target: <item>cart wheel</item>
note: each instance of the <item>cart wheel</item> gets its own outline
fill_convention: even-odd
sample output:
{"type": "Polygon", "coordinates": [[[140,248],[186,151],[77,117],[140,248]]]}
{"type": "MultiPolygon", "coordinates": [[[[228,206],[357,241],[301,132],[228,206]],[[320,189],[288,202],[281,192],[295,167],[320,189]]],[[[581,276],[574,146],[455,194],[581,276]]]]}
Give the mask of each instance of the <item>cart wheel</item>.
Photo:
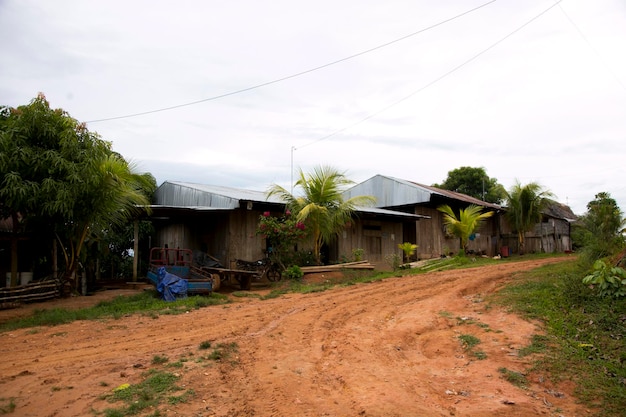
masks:
{"type": "Polygon", "coordinates": [[[272,282],[276,282],[281,280],[282,278],[282,274],[280,270],[277,268],[273,267],[268,270],[267,275],[268,280],[272,282]]]}
{"type": "Polygon", "coordinates": [[[251,284],[252,278],[250,275],[246,274],[239,279],[240,287],[241,290],[245,290],[247,291],[251,289],[251,284]]]}

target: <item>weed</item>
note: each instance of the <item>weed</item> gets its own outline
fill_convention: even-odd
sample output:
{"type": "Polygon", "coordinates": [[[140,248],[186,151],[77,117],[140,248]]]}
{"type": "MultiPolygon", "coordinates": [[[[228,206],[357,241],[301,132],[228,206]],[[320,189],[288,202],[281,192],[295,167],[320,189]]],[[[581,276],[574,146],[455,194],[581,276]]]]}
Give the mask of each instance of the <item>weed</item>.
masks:
{"type": "Polygon", "coordinates": [[[480,343],[480,339],[470,334],[463,334],[458,337],[461,342],[462,345],[465,350],[469,350],[473,348],[475,346],[480,343]]]}
{"type": "Polygon", "coordinates": [[[217,344],[212,352],[208,355],[207,359],[211,360],[218,361],[224,360],[230,358],[234,353],[238,352],[238,346],[235,342],[227,343],[221,343],[217,344]]]}
{"type": "MultiPolygon", "coordinates": [[[[119,387],[106,397],[107,401],[111,403],[120,402],[126,403],[124,407],[104,410],[105,417],[113,417],[133,415],[137,415],[147,408],[152,407],[157,407],[164,398],[168,398],[168,403],[173,393],[183,390],[175,384],[179,376],[166,372],[153,370],[144,374],[145,379],[140,383],[133,385],[126,385],[119,387]]],[[[192,395],[193,391],[191,393],[185,392],[180,396],[178,402],[182,402],[192,395]]],[[[175,401],[169,404],[173,404],[178,403],[175,401]]],[[[160,415],[160,414],[152,414],[153,416],[160,415]]]]}
{"type": "Polygon", "coordinates": [[[479,360],[483,360],[487,359],[487,355],[484,351],[478,350],[480,351],[473,351],[472,354],[479,360]]]}
{"type": "Polygon", "coordinates": [[[169,361],[168,357],[164,355],[155,355],[152,359],[151,363],[155,365],[162,364],[163,364],[169,361]]]}
{"type": "Polygon", "coordinates": [[[548,337],[541,335],[533,335],[531,339],[531,344],[527,346],[520,349],[518,355],[521,357],[527,356],[533,354],[546,352],[548,337]]]}
{"type": "Polygon", "coordinates": [[[4,404],[7,400],[7,399],[3,398],[0,398],[0,414],[9,414],[14,412],[16,408],[16,405],[14,401],[14,398],[9,398],[8,403],[4,404]]]}
{"type": "Polygon", "coordinates": [[[441,311],[440,310],[439,315],[446,318],[452,318],[452,314],[450,312],[446,311],[441,311]]]}
{"type": "Polygon", "coordinates": [[[211,342],[209,341],[204,341],[200,343],[199,348],[201,350],[205,350],[210,348],[211,346],[211,342]]]}
{"type": "Polygon", "coordinates": [[[515,371],[510,370],[504,367],[502,367],[497,370],[499,371],[507,381],[516,386],[522,388],[526,388],[528,385],[528,381],[523,373],[515,371]]]}

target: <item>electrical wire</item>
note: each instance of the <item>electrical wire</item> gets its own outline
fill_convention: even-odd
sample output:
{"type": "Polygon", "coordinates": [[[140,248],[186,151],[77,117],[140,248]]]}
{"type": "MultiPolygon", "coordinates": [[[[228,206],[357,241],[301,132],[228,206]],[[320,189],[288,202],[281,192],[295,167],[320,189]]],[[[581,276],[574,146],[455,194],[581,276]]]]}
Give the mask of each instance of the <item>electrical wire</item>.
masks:
{"type": "Polygon", "coordinates": [[[471,9],[449,18],[404,36],[346,57],[315,67],[293,74],[266,82],[241,89],[218,95],[199,100],[157,109],[125,115],[98,119],[87,121],[84,123],[94,123],[129,118],[171,110],[194,105],[235,95],[250,91],[291,79],[323,69],[349,60],[400,42],[464,16],[496,2],[497,0],[491,0],[471,9]]]}
{"type": "Polygon", "coordinates": [[[375,117],[395,106],[409,99],[415,95],[428,88],[475,60],[524,28],[558,5],[563,0],[558,0],[555,4],[544,10],[508,34],[486,48],[482,50],[463,62],[416,90],[383,108],[345,127],[335,131],[323,137],[301,146],[296,149],[301,149],[330,138],[351,128],[375,117]]]}

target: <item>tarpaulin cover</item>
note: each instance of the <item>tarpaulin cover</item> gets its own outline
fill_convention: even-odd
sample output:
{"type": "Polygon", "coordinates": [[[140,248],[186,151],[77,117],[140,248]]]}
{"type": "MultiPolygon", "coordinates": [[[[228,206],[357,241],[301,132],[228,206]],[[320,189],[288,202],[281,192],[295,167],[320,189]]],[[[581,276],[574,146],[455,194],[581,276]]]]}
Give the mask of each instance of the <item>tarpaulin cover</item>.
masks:
{"type": "Polygon", "coordinates": [[[188,283],[186,280],[176,275],[170,273],[163,267],[159,267],[158,272],[159,282],[157,286],[157,291],[162,294],[162,298],[167,301],[174,301],[178,299],[187,297],[188,283]]]}

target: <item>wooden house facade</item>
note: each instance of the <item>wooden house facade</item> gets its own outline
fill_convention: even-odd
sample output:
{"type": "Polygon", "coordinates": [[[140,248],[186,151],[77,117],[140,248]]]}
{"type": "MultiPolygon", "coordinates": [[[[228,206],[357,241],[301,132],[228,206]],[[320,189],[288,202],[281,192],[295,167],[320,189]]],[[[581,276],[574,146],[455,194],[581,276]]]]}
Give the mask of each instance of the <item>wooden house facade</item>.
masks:
{"type": "Polygon", "coordinates": [[[396,211],[401,211],[429,217],[431,221],[417,222],[414,228],[405,228],[403,232],[402,241],[417,244],[416,259],[425,259],[458,253],[460,246],[459,239],[447,234],[443,221],[443,214],[437,208],[445,204],[454,209],[465,208],[470,204],[474,204],[484,207],[486,211],[493,211],[497,214],[489,218],[471,239],[468,249],[477,253],[493,256],[498,253],[499,248],[498,244],[499,228],[498,216],[501,210],[499,205],[487,203],[466,195],[387,176],[377,175],[345,191],[344,196],[348,198],[359,195],[371,195],[375,197],[377,202],[376,206],[396,211]]]}
{"type": "MultiPolygon", "coordinates": [[[[267,212],[274,216],[282,216],[286,205],[275,197],[268,198],[264,192],[254,191],[200,184],[166,181],[156,191],[151,217],[156,231],[155,239],[151,246],[198,250],[218,259],[223,266],[231,267],[235,259],[255,260],[263,258],[267,245],[264,237],[256,233],[260,216],[267,212]]],[[[351,258],[354,250],[363,249],[365,257],[378,268],[384,269],[385,255],[400,251],[397,247],[406,224],[413,228],[416,221],[427,218],[420,215],[377,208],[359,208],[352,222],[324,251],[326,263],[337,263],[351,258]]]]}

